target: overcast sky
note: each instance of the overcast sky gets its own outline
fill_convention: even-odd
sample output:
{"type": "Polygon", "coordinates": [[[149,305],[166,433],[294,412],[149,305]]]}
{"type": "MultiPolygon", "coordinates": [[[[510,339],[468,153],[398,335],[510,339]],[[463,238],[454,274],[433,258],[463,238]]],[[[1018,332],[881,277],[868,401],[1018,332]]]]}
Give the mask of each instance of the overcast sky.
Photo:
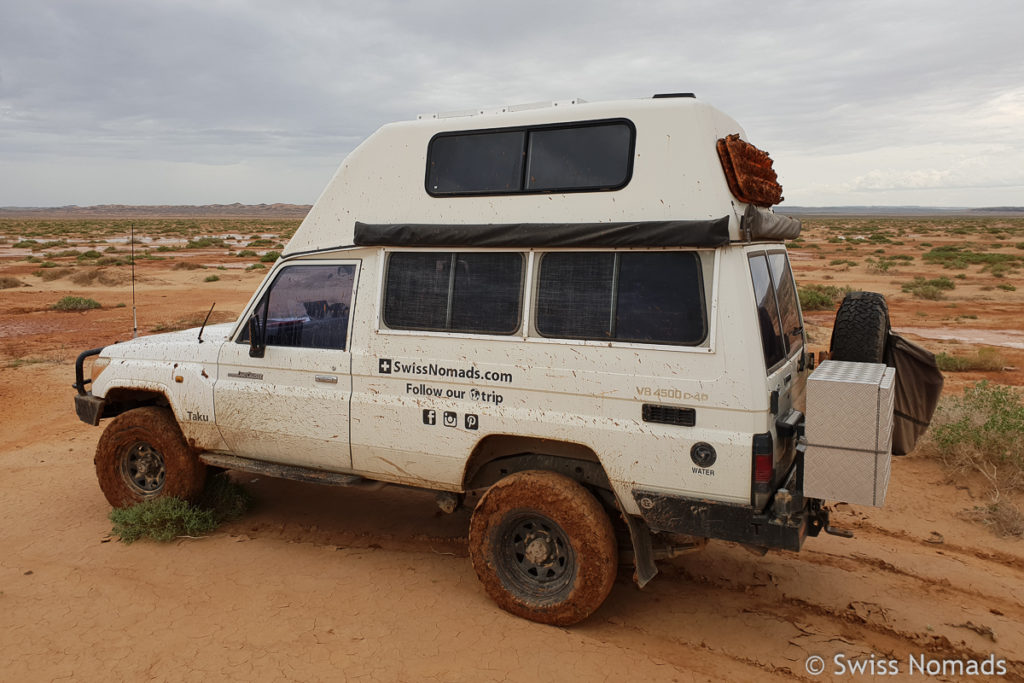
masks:
{"type": "Polygon", "coordinates": [[[740,121],[750,141],[771,153],[786,195],[785,205],[875,205],[984,206],[1024,204],[1024,1],[925,0],[745,2],[731,0],[616,3],[599,0],[472,2],[189,0],[0,0],[0,206],[313,202],[347,152],[382,124],[430,112],[578,97],[589,101],[646,97],[659,92],[691,91],[740,121]]]}

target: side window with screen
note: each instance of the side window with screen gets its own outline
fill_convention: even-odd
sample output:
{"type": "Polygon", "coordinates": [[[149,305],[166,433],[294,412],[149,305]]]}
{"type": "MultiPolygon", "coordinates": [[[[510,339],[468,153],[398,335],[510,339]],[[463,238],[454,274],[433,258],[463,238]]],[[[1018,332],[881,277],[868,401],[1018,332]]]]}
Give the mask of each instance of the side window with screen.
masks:
{"type": "Polygon", "coordinates": [[[515,252],[395,252],[390,255],[385,282],[384,305],[384,322],[388,328],[506,335],[515,333],[520,326],[524,261],[523,255],[515,252]]]}
{"type": "Polygon", "coordinates": [[[755,297],[757,315],[766,367],[770,370],[786,356],[786,341],[782,333],[782,324],[769,269],[768,259],[764,253],[748,256],[755,297]]]}
{"type": "Polygon", "coordinates": [[[457,196],[546,192],[598,191],[620,189],[630,181],[635,141],[635,127],[626,119],[548,126],[436,134],[428,144],[426,189],[432,196],[457,196]]]}
{"type": "Polygon", "coordinates": [[[538,333],[546,337],[603,340],[660,344],[699,345],[708,335],[702,272],[699,256],[694,252],[551,252],[543,255],[540,262],[535,325],[538,333]]]}
{"type": "MultiPolygon", "coordinates": [[[[345,350],[347,346],[347,335],[355,271],[355,265],[296,265],[282,269],[255,310],[265,324],[265,341],[268,346],[277,346],[345,350]]],[[[237,341],[241,343],[249,343],[249,329],[243,329],[237,341]]]]}

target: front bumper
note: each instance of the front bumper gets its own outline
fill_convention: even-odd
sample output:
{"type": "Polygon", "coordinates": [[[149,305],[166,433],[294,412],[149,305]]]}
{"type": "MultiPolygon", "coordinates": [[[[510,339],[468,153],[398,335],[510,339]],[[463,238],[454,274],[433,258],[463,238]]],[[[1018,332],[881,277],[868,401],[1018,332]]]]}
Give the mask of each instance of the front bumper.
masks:
{"type": "Polygon", "coordinates": [[[80,420],[92,426],[97,426],[102,416],[105,403],[104,399],[94,396],[90,393],[80,394],[74,396],[76,413],[80,420]]]}

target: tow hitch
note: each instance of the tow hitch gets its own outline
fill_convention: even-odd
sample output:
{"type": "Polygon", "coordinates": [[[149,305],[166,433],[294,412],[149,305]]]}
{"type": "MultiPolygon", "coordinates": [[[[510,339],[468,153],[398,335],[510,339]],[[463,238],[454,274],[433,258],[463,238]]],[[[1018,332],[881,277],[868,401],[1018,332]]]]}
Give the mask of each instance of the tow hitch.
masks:
{"type": "Polygon", "coordinates": [[[809,505],[808,516],[808,536],[818,536],[822,530],[827,534],[847,538],[854,538],[854,533],[850,530],[833,527],[829,524],[829,511],[824,508],[820,501],[812,500],[809,505]]]}

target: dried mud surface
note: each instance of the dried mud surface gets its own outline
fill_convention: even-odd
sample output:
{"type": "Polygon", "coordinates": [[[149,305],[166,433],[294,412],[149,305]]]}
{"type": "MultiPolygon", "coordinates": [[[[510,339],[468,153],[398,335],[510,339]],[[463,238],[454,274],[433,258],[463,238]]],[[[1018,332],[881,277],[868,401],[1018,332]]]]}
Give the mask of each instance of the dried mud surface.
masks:
{"type": "MultiPolygon", "coordinates": [[[[429,494],[396,489],[345,490],[236,474],[258,501],[253,512],[205,538],[125,545],[109,538],[108,506],[97,485],[92,458],[101,431],[78,422],[72,407],[73,359],[79,351],[131,336],[131,296],[125,285],[75,285],[66,278],[43,281],[9,244],[0,259],[0,273],[31,285],[0,291],[0,497],[0,679],[16,681],[89,680],[368,680],[512,681],[585,680],[718,681],[819,680],[804,669],[809,655],[825,657],[828,679],[837,653],[859,661],[896,660],[905,678],[912,658],[1006,660],[1006,680],[1024,681],[1024,541],[998,537],[959,514],[985,501],[979,481],[950,481],[936,462],[916,454],[896,459],[884,509],[839,505],[833,523],[856,532],[853,540],[829,536],[810,539],[801,553],[773,552],[760,557],[732,544],[712,541],[704,550],[660,563],[661,574],[641,592],[622,569],[606,602],[590,619],[567,629],[517,619],[493,606],[476,577],[467,553],[468,514],[440,515],[429,494]],[[48,307],[67,294],[95,297],[104,308],[82,313],[56,313],[48,307]]],[[[986,276],[975,272],[943,301],[920,301],[899,290],[911,274],[935,277],[945,272],[916,261],[900,275],[836,270],[826,254],[793,251],[798,280],[880,290],[889,297],[895,327],[934,351],[975,351],[978,343],[929,338],[959,329],[1024,333],[1022,292],[986,289],[986,276]]],[[[237,264],[221,250],[194,250],[165,261],[140,261],[137,288],[139,327],[144,332],[193,320],[217,301],[214,320],[234,319],[266,271],[174,269],[177,262],[237,264]]],[[[947,375],[949,393],[981,378],[1024,385],[1024,349],[998,345],[1009,370],[947,375]]],[[[827,346],[831,312],[806,315],[816,349],[827,346]]],[[[833,247],[811,229],[808,239],[833,247]]]]}

